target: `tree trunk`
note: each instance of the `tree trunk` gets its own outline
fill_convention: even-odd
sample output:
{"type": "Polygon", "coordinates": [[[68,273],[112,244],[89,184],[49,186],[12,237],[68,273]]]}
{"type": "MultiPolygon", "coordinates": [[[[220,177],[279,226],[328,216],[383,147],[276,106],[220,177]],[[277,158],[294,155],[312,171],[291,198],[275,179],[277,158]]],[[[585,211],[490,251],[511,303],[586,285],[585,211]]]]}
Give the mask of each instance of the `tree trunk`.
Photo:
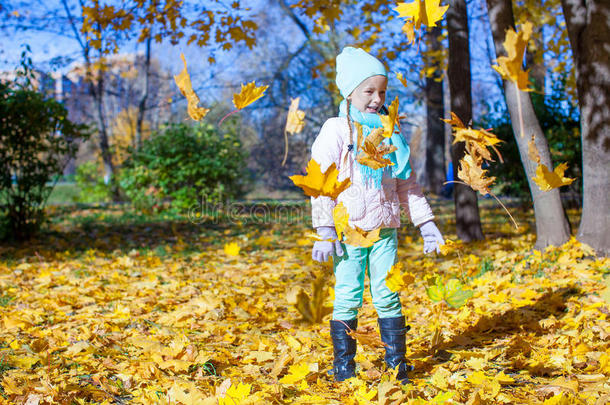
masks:
{"type": "Polygon", "coordinates": [[[577,237],[580,241],[588,244],[595,249],[598,255],[608,256],[610,252],[610,107],[610,34],[607,21],[610,16],[610,4],[605,0],[561,0],[573,54],[580,111],[583,172],[583,200],[582,215],[577,237]]]}
{"type": "Polygon", "coordinates": [[[118,190],[114,176],[115,171],[109,146],[108,137],[108,132],[106,124],[106,117],[104,111],[103,97],[104,91],[104,70],[101,65],[103,56],[100,50],[100,65],[98,68],[98,73],[96,83],[91,85],[94,90],[93,93],[95,103],[98,115],[99,127],[98,131],[99,135],[99,142],[105,173],[104,179],[105,183],[110,185],[112,194],[114,200],[118,200],[119,195],[118,190]]]}
{"type": "MultiPolygon", "coordinates": [[[[543,164],[552,169],[552,165],[548,143],[535,114],[529,93],[518,90],[516,84],[511,81],[503,80],[506,101],[514,134],[525,171],[533,201],[536,226],[537,241],[534,248],[541,249],[551,245],[557,246],[566,242],[570,236],[570,230],[560,198],[559,189],[554,189],[546,192],[542,191],[532,179],[535,175],[537,163],[528,159],[528,142],[533,136],[543,164]],[[521,116],[520,118],[519,105],[521,106],[521,116]]],[[[514,28],[514,19],[511,0],[487,0],[490,23],[497,57],[506,54],[503,45],[507,29],[514,28]]]]}
{"type": "MultiPolygon", "coordinates": [[[[469,38],[467,12],[465,0],[451,0],[447,15],[447,22],[449,42],[449,54],[448,77],[450,86],[451,104],[451,109],[466,125],[471,121],[472,115],[471,79],[470,68],[469,38]]],[[[458,238],[466,242],[483,239],[483,235],[480,218],[476,191],[468,186],[456,183],[454,189],[454,195],[456,218],[456,229],[458,238]]],[[[457,178],[458,161],[465,155],[465,145],[462,141],[453,145],[451,151],[454,173],[454,178],[457,178]]]]}
{"type": "MultiPolygon", "coordinates": [[[[426,77],[425,91],[426,95],[427,132],[426,141],[426,149],[425,170],[427,187],[435,194],[440,195],[445,179],[445,140],[444,123],[440,119],[444,117],[443,88],[442,73],[439,65],[438,68],[431,77],[426,77]]],[[[442,45],[438,39],[442,31],[440,25],[429,30],[426,36],[429,47],[428,51],[439,51],[442,45]]]]}
{"type": "Polygon", "coordinates": [[[138,109],[137,120],[136,124],[135,145],[135,149],[140,151],[142,139],[142,126],[145,112],[146,108],[146,103],[149,93],[150,69],[151,52],[152,30],[151,30],[148,37],[146,41],[146,49],[144,70],[145,72],[145,79],[144,92],[139,104],[138,109]]]}
{"type": "MultiPolygon", "coordinates": [[[[85,70],[86,79],[89,84],[89,90],[97,109],[99,124],[100,147],[105,171],[105,178],[111,185],[112,196],[116,201],[119,197],[118,187],[114,178],[114,168],[109,147],[105,117],[103,106],[104,85],[102,65],[98,69],[98,76],[96,84],[92,74],[92,64],[89,53],[91,48],[89,42],[85,39],[81,38],[80,32],[72,15],[66,0],[62,0],[62,3],[75,37],[81,48],[85,62],[86,72],[85,70]]],[[[103,55],[101,51],[99,55],[101,64],[103,55]]],[[[98,23],[98,30],[100,28],[98,23]]]]}

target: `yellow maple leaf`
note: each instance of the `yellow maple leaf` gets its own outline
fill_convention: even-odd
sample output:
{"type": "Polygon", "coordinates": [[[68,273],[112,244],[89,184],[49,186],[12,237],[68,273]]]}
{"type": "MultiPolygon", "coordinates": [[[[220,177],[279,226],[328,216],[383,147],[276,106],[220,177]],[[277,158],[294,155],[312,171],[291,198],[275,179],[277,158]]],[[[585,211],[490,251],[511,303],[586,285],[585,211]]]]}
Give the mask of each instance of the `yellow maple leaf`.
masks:
{"type": "Polygon", "coordinates": [[[383,136],[389,138],[392,136],[395,131],[395,128],[400,129],[400,124],[398,118],[398,112],[399,102],[397,95],[390,105],[388,109],[388,115],[379,115],[383,126],[383,136]]]}
{"type": "Polygon", "coordinates": [[[407,35],[410,43],[414,42],[414,29],[420,29],[422,24],[429,27],[435,27],[437,22],[441,20],[449,6],[440,6],[440,0],[416,0],[410,3],[399,3],[394,9],[399,15],[399,17],[405,18],[406,22],[402,29],[407,35]]]}
{"type": "Polygon", "coordinates": [[[305,112],[298,109],[300,97],[296,98],[291,100],[291,102],[288,113],[285,130],[289,133],[294,134],[301,132],[305,124],[304,117],[305,119],[305,112]]]}
{"type": "Polygon", "coordinates": [[[314,159],[310,159],[307,168],[307,172],[306,176],[298,175],[289,176],[295,185],[303,189],[307,196],[317,197],[321,195],[330,197],[336,199],[338,195],[350,186],[351,180],[348,178],[338,183],[338,170],[333,162],[323,174],[319,165],[314,159]]]}
{"type": "Polygon", "coordinates": [[[235,256],[239,255],[240,250],[240,246],[235,242],[234,242],[229,243],[224,245],[224,253],[230,256],[235,256]]]}
{"type": "Polygon", "coordinates": [[[186,98],[188,103],[187,110],[188,114],[193,120],[198,121],[204,118],[209,111],[209,109],[197,106],[199,102],[199,98],[193,90],[190,76],[187,70],[187,63],[183,53],[181,53],[180,56],[184,64],[184,69],[179,74],[174,76],[175,82],[181,92],[186,98]]]}
{"type": "Polygon", "coordinates": [[[302,380],[308,375],[310,371],[308,362],[303,362],[298,364],[294,364],[289,367],[288,374],[278,381],[283,384],[293,384],[302,380]]]}
{"type": "Polygon", "coordinates": [[[517,33],[511,28],[507,29],[505,40],[503,44],[508,56],[501,56],[497,58],[498,65],[491,66],[506,80],[509,80],[515,83],[520,90],[525,91],[533,91],[528,87],[528,71],[523,71],[523,56],[529,40],[531,36],[533,26],[531,22],[526,22],[521,27],[521,31],[517,33]]]}
{"type": "Polygon", "coordinates": [[[379,234],[380,228],[370,231],[364,231],[358,227],[347,227],[344,231],[345,239],[345,243],[354,246],[365,247],[369,247],[373,245],[377,241],[380,239],[379,234]]]}
{"type": "Polygon", "coordinates": [[[481,165],[474,161],[473,157],[467,153],[460,161],[460,166],[458,170],[458,177],[472,188],[484,195],[490,193],[489,187],[494,181],[496,177],[485,178],[487,170],[482,169],[481,165]]]}
{"type": "Polygon", "coordinates": [[[552,172],[543,164],[539,164],[536,170],[536,176],[532,178],[534,181],[542,191],[548,191],[552,189],[571,184],[576,179],[564,177],[564,173],[568,166],[565,162],[558,165],[552,172]]]}
{"type": "Polygon", "coordinates": [[[348,215],[347,210],[342,201],[333,208],[333,220],[335,225],[335,229],[339,239],[341,239],[345,229],[349,226],[348,223],[348,215]]]}
{"type": "Polygon", "coordinates": [[[382,157],[398,149],[393,145],[381,145],[376,147],[373,143],[366,139],[362,148],[356,160],[361,164],[376,170],[384,167],[393,165],[390,159],[382,157]]]}
{"type": "Polygon", "coordinates": [[[17,356],[8,356],[8,363],[13,366],[19,367],[19,368],[27,370],[31,368],[35,364],[42,360],[37,356],[29,356],[24,354],[17,356]]]}
{"type": "Polygon", "coordinates": [[[502,142],[496,135],[484,129],[464,128],[454,128],[455,131],[453,144],[462,141],[468,143],[476,143],[482,146],[492,146],[502,142]]]}
{"type": "MultiPolygon", "coordinates": [[[[205,404],[209,404],[211,401],[207,398],[204,395],[193,382],[180,380],[178,381],[174,381],[172,387],[167,392],[167,396],[171,399],[172,403],[178,402],[186,405],[205,404]]],[[[226,402],[223,404],[231,404],[231,402],[226,402]]]]}
{"type": "Polygon", "coordinates": [[[445,239],[445,243],[444,244],[439,246],[441,254],[446,255],[451,252],[461,247],[462,246],[458,243],[449,239],[445,239]]]}
{"type": "Polygon", "coordinates": [[[220,405],[236,405],[241,403],[249,396],[251,388],[251,384],[243,384],[240,382],[237,386],[231,385],[226,391],[225,396],[218,399],[220,405]]]}
{"type": "Polygon", "coordinates": [[[451,113],[450,111],[451,119],[445,119],[441,118],[441,120],[449,124],[453,127],[461,128],[465,128],[465,126],[459,117],[452,110],[451,113]]]}
{"type": "Polygon", "coordinates": [[[414,282],[415,279],[413,275],[409,273],[403,273],[403,266],[402,262],[396,262],[391,268],[388,272],[385,279],[386,285],[392,292],[397,292],[403,289],[414,282]]]}
{"type": "Polygon", "coordinates": [[[311,298],[301,287],[297,293],[295,306],[305,321],[312,323],[318,323],[322,321],[324,317],[332,312],[332,308],[328,307],[324,305],[327,296],[326,291],[326,283],[323,277],[319,276],[312,283],[312,294],[311,298]]]}
{"type": "Polygon", "coordinates": [[[475,129],[470,127],[466,127],[460,119],[455,113],[451,112],[451,119],[442,119],[442,120],[452,125],[452,127],[454,138],[453,143],[461,142],[465,142],[467,152],[472,155],[475,161],[478,162],[482,158],[486,160],[492,160],[491,154],[487,149],[487,147],[491,147],[502,162],[504,161],[499,151],[495,145],[503,141],[501,140],[494,134],[485,129],[475,129]]]}
{"type": "Polygon", "coordinates": [[[240,93],[235,93],[233,96],[233,103],[237,109],[242,109],[249,105],[263,96],[265,91],[269,87],[266,85],[256,87],[255,81],[254,81],[247,84],[248,85],[241,84],[241,89],[240,93]]]}
{"type": "Polygon", "coordinates": [[[402,73],[397,72],[396,75],[396,76],[400,82],[404,87],[407,87],[407,81],[404,77],[402,73]]]}
{"type": "Polygon", "coordinates": [[[346,334],[357,340],[361,345],[365,346],[376,347],[386,346],[388,345],[381,341],[379,334],[374,327],[369,325],[360,328],[356,330],[346,330],[346,334]]]}
{"type": "Polygon", "coordinates": [[[364,403],[369,404],[377,394],[377,388],[371,388],[370,392],[367,388],[366,384],[364,384],[359,387],[357,392],[354,392],[355,397],[359,404],[364,403]],[[362,400],[363,402],[359,401],[362,400]]]}
{"type": "Polygon", "coordinates": [[[408,40],[407,44],[412,44],[416,41],[415,40],[414,24],[412,20],[406,20],[402,28],[402,30],[405,34],[406,35],[408,40]]]}
{"type": "Polygon", "coordinates": [[[430,379],[430,383],[435,386],[441,389],[446,390],[448,389],[448,384],[447,379],[453,374],[448,370],[441,366],[436,369],[434,373],[430,379]]]}

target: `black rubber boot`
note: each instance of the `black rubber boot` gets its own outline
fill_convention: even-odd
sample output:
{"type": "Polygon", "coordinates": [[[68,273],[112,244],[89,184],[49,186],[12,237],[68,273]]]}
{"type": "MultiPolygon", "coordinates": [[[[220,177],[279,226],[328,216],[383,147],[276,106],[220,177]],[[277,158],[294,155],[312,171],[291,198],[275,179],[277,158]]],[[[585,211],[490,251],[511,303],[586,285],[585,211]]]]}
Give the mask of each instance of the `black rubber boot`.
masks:
{"type": "Polygon", "coordinates": [[[355,376],[355,363],[354,358],[357,346],[356,340],[349,336],[346,331],[357,329],[357,319],[344,321],[330,320],[330,334],[332,339],[334,352],[333,371],[334,377],[336,381],[342,381],[355,376]]]}
{"type": "Polygon", "coordinates": [[[385,360],[388,368],[395,369],[398,367],[398,372],[396,378],[403,384],[410,383],[407,375],[408,371],[412,370],[412,367],[407,364],[405,356],[406,352],[406,333],[411,327],[406,325],[404,316],[390,318],[378,318],[381,339],[387,346],[385,347],[386,351],[385,360]]]}

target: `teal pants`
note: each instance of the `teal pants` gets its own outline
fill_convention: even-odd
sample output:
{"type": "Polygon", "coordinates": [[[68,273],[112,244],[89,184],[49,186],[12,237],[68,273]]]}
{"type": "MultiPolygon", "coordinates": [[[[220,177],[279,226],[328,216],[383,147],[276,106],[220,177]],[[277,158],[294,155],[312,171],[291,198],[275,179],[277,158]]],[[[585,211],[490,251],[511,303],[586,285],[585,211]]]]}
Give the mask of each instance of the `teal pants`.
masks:
{"type": "Polygon", "coordinates": [[[397,228],[383,228],[380,232],[380,239],[370,247],[366,248],[341,243],[345,254],[341,257],[333,255],[333,266],[335,277],[335,298],[332,319],[337,320],[348,320],[355,319],[363,302],[365,272],[370,280],[370,288],[373,304],[380,318],[398,317],[402,315],[399,294],[390,290],[386,285],[385,280],[387,274],[396,261],[397,253],[397,228]]]}

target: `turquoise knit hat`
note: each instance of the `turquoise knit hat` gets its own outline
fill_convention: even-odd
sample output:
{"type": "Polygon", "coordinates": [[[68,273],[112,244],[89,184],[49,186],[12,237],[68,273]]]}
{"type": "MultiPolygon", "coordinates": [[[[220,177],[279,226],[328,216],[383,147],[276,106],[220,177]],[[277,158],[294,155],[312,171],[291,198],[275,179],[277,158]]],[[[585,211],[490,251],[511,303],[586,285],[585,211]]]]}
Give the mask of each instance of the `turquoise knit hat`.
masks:
{"type": "Polygon", "coordinates": [[[336,82],[341,94],[346,99],[358,85],[371,76],[380,75],[387,77],[387,73],[385,67],[378,59],[361,49],[348,46],[344,48],[340,54],[336,58],[336,82]]]}

